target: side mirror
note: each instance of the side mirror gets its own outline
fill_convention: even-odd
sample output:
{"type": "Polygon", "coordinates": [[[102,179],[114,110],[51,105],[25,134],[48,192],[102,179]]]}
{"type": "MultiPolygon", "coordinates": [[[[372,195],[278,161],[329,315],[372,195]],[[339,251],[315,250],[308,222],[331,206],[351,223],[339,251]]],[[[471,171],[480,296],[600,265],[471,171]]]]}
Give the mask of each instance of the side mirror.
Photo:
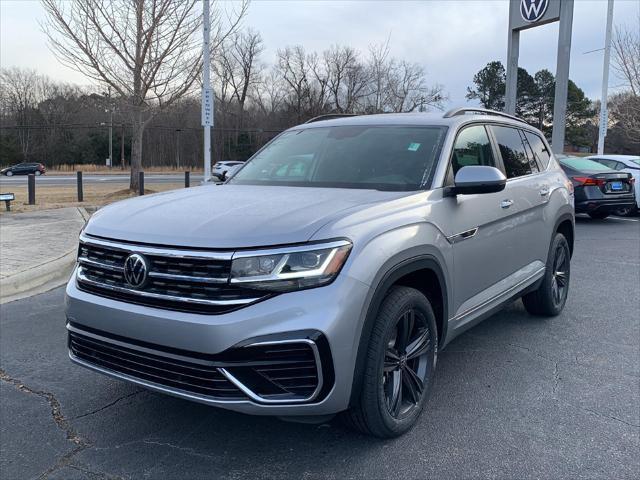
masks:
{"type": "Polygon", "coordinates": [[[453,195],[463,194],[461,195],[492,193],[501,191],[505,188],[506,182],[506,178],[500,170],[491,166],[463,166],[457,173],[454,180],[454,187],[450,188],[448,194],[453,195]]]}

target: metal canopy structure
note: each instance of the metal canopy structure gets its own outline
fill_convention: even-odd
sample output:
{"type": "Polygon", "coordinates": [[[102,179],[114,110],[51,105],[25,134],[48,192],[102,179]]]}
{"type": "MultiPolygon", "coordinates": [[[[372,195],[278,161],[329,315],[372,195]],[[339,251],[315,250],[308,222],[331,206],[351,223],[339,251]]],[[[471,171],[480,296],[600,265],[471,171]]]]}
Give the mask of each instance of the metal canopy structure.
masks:
{"type": "Polygon", "coordinates": [[[505,101],[505,113],[516,115],[517,81],[520,31],[559,21],[559,29],[557,53],[557,65],[555,77],[555,94],[553,118],[552,149],[555,153],[562,153],[564,146],[570,57],[574,0],[510,0],[507,70],[505,101]]]}

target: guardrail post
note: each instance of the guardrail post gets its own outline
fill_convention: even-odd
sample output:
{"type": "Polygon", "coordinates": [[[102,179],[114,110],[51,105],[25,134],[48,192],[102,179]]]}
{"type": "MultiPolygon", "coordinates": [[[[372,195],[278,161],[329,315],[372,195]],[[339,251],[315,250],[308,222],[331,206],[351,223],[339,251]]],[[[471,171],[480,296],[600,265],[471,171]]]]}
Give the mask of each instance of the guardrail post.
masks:
{"type": "Polygon", "coordinates": [[[78,170],[77,175],[77,194],[78,202],[83,202],[83,172],[78,170]]]}
{"type": "Polygon", "coordinates": [[[185,176],[184,180],[185,188],[189,188],[190,186],[190,171],[186,171],[184,172],[185,176]]]}
{"type": "Polygon", "coordinates": [[[144,173],[145,172],[141,171],[139,173],[139,195],[144,195],[144,189],[145,191],[144,184],[144,173]]]}
{"type": "Polygon", "coordinates": [[[28,201],[29,205],[35,205],[35,175],[33,174],[29,174],[28,177],[28,201]]]}

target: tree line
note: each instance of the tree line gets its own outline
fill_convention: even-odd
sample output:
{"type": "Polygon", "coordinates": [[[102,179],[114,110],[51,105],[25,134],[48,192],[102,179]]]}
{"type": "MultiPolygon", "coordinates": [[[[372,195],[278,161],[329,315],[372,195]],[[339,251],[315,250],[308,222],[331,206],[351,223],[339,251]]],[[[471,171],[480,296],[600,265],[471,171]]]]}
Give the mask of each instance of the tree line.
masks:
{"type": "MultiPolygon", "coordinates": [[[[202,21],[197,0],[116,0],[109,2],[98,0],[42,0],[47,16],[43,27],[52,49],[61,63],[83,74],[95,87],[84,88],[56,83],[34,71],[12,68],[2,70],[0,159],[4,164],[19,161],[40,161],[51,166],[68,163],[103,163],[108,154],[105,132],[109,125],[114,125],[114,165],[121,155],[131,167],[131,187],[136,188],[137,172],[145,165],[199,165],[202,157],[199,96],[202,67],[202,21]]],[[[292,45],[279,49],[270,65],[265,62],[263,41],[258,31],[239,27],[248,9],[248,2],[230,4],[214,2],[212,12],[211,55],[215,95],[214,160],[246,158],[281,130],[324,113],[365,113],[421,111],[440,106],[448,98],[441,85],[428,82],[423,66],[390,56],[389,40],[361,52],[349,46],[335,45],[322,52],[307,51],[302,45],[292,45]]]]}
{"type": "MultiPolygon", "coordinates": [[[[202,20],[197,0],[174,1],[170,0],[42,0],[47,15],[43,28],[59,62],[83,74],[93,86],[85,87],[56,82],[33,70],[6,67],[0,71],[0,164],[10,164],[22,161],[42,162],[51,167],[62,164],[103,164],[108,156],[108,128],[113,130],[113,165],[131,168],[131,188],[137,188],[137,173],[144,165],[200,167],[203,158],[200,97],[202,65],[202,20]]],[[[265,58],[265,45],[259,32],[242,26],[249,3],[213,3],[210,52],[215,96],[215,116],[213,134],[213,160],[246,159],[280,131],[318,115],[330,113],[360,114],[423,111],[442,108],[448,98],[443,86],[428,78],[422,65],[391,56],[389,39],[360,51],[347,45],[332,45],[322,52],[309,51],[300,45],[289,45],[277,50],[272,58],[265,58]]],[[[607,143],[620,153],[638,148],[640,51],[637,31],[617,30],[614,45],[614,67],[627,86],[609,100],[611,105],[610,128],[607,143]]],[[[547,133],[551,129],[555,81],[552,73],[544,69],[532,75],[521,68],[518,73],[518,115],[547,133]]],[[[567,138],[572,146],[592,149],[597,135],[597,104],[589,100],[575,83],[570,81],[567,138]]],[[[504,68],[500,62],[492,62],[475,75],[466,97],[479,100],[486,108],[501,110],[504,106],[504,68]]]]}

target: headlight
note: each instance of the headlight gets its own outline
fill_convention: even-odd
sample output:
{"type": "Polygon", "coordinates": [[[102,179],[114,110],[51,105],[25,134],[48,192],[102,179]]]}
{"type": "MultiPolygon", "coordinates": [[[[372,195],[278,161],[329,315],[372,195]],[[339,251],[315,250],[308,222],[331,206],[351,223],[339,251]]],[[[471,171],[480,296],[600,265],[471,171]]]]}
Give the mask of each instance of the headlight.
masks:
{"type": "Polygon", "coordinates": [[[246,287],[281,292],[290,291],[321,286],[330,283],[337,275],[344,264],[352,247],[351,241],[341,240],[327,243],[244,252],[235,252],[232,261],[230,283],[235,284],[241,284],[246,287]]]}

